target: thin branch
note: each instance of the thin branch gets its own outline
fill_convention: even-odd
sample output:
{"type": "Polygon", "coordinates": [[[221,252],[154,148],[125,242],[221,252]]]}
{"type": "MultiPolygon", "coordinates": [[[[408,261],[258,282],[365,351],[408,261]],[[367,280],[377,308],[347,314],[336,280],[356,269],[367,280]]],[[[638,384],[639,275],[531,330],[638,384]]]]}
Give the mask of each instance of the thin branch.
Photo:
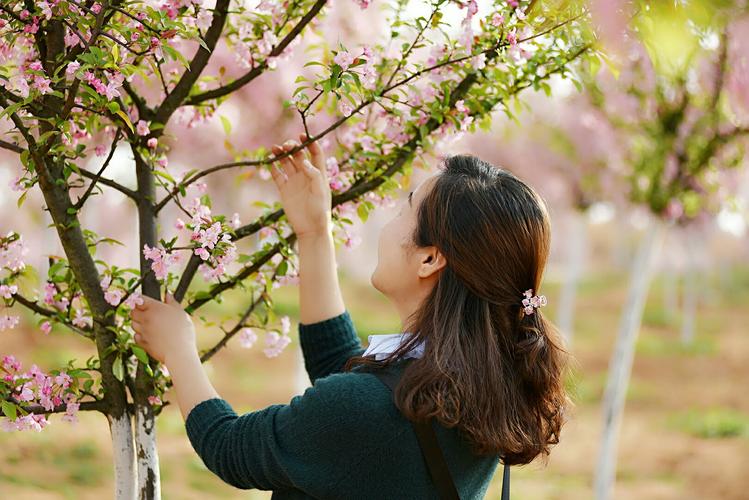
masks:
{"type": "Polygon", "coordinates": [[[58,312],[46,308],[41,306],[35,301],[29,299],[17,293],[13,295],[13,302],[11,302],[11,306],[16,302],[20,303],[30,310],[40,315],[52,318],[71,329],[71,330],[87,339],[93,339],[93,336],[91,332],[80,328],[66,321],[61,321],[58,312]]]}
{"type": "Polygon", "coordinates": [[[183,181],[161,200],[157,203],[155,209],[157,213],[180,191],[180,187],[186,187],[207,175],[222,170],[242,166],[259,166],[269,164],[294,154],[303,149],[309,144],[315,142],[340,126],[367,106],[391,91],[426,73],[445,66],[458,63],[482,54],[488,54],[508,45],[504,40],[499,43],[477,53],[442,62],[415,72],[407,77],[385,88],[373,98],[361,102],[358,106],[354,108],[350,115],[341,117],[317,135],[309,137],[299,145],[278,155],[274,155],[258,160],[247,160],[231,162],[218,165],[199,171],[183,181]]]}
{"type": "Polygon", "coordinates": [[[78,211],[83,205],[91,194],[97,183],[100,179],[102,174],[109,164],[114,154],[121,135],[121,129],[118,129],[115,134],[109,153],[102,166],[93,179],[86,191],[73,206],[78,211]]]}
{"type": "MultiPolygon", "coordinates": [[[[257,271],[279,251],[284,246],[282,242],[278,242],[259,259],[250,265],[246,266],[238,273],[226,281],[212,286],[206,295],[190,303],[184,308],[187,313],[190,314],[203,305],[219,295],[224,291],[232,288],[240,282],[257,271]]],[[[296,239],[296,234],[292,233],[290,237],[285,239],[291,246],[296,239]]],[[[175,299],[179,300],[175,294],[175,299]]]]}
{"type": "Polygon", "coordinates": [[[78,169],[83,176],[93,180],[96,180],[97,182],[108,186],[119,191],[132,199],[137,200],[139,196],[138,192],[124,186],[113,180],[105,177],[99,176],[97,179],[97,174],[82,168],[78,167],[78,169]]]}
{"type": "MultiPolygon", "coordinates": [[[[17,405],[27,412],[33,414],[42,415],[58,413],[65,413],[67,410],[67,404],[56,405],[52,410],[47,410],[44,406],[37,404],[25,404],[21,401],[17,400],[11,396],[6,399],[6,401],[17,405]]],[[[110,405],[107,400],[103,399],[93,401],[79,402],[78,411],[97,411],[107,414],[110,405]]]]}
{"type": "Polygon", "coordinates": [[[246,74],[230,83],[225,86],[203,92],[192,96],[185,100],[184,105],[195,105],[208,100],[217,98],[231,93],[249,83],[262,74],[267,67],[267,58],[278,56],[301,32],[314,18],[324,6],[328,0],[318,0],[278,45],[272,49],[265,61],[254,67],[246,74]]]}
{"type": "Polygon", "coordinates": [[[206,34],[205,43],[207,50],[201,45],[190,63],[189,69],[185,71],[173,90],[169,93],[156,111],[154,121],[158,123],[166,123],[175,110],[180,106],[207,64],[220,38],[227,17],[230,0],[217,0],[214,10],[212,22],[206,34]]]}
{"type": "Polygon", "coordinates": [[[16,144],[5,141],[0,139],[0,148],[6,149],[17,153],[21,153],[26,150],[20,146],[16,144]]]}

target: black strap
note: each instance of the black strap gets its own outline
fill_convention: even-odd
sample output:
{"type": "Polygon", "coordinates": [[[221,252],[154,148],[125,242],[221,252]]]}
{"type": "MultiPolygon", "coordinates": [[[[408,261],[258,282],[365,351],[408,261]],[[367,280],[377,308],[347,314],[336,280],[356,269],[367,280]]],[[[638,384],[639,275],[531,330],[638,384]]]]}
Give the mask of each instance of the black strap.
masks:
{"type": "MultiPolygon", "coordinates": [[[[429,472],[443,500],[461,500],[459,496],[443,454],[440,448],[432,423],[434,419],[430,418],[428,422],[412,422],[419,444],[429,472]]],[[[390,369],[375,369],[370,371],[394,393],[399,380],[399,375],[390,369]]],[[[501,500],[509,500],[509,489],[510,481],[508,464],[504,464],[501,500]]],[[[404,361],[409,361],[414,358],[410,358],[404,361]]]]}

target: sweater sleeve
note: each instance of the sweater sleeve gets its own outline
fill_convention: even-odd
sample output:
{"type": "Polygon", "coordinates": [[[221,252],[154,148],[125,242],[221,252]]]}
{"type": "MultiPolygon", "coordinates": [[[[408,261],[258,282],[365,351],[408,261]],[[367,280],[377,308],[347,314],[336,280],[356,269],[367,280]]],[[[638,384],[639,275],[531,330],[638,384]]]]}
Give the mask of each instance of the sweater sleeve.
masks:
{"type": "Polygon", "coordinates": [[[240,489],[280,490],[298,489],[319,498],[330,495],[331,489],[347,470],[344,464],[357,463],[365,451],[356,446],[341,445],[341,438],[347,436],[354,439],[365,417],[362,412],[368,400],[361,386],[351,386],[351,374],[342,374],[320,380],[301,395],[294,396],[288,404],[275,404],[258,411],[237,415],[229,403],[221,398],[213,398],[199,402],[189,413],[185,421],[186,431],[191,444],[207,468],[228,484],[240,489]]]}
{"type": "Polygon", "coordinates": [[[312,384],[318,379],[334,373],[340,372],[344,364],[350,357],[360,355],[365,351],[357,334],[348,310],[339,315],[322,321],[308,324],[299,323],[299,339],[304,358],[305,366],[312,384]]]}

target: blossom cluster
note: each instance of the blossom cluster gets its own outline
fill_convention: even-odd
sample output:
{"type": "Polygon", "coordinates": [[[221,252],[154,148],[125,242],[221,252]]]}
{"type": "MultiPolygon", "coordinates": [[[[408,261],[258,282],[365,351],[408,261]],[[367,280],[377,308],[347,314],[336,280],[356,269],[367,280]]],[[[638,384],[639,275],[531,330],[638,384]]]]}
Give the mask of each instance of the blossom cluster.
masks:
{"type": "MultiPolygon", "coordinates": [[[[76,400],[76,387],[72,386],[73,378],[63,370],[57,375],[44,374],[34,363],[26,372],[21,372],[22,364],[12,355],[4,355],[0,363],[0,370],[4,373],[0,382],[10,388],[10,394],[18,403],[37,404],[51,412],[55,407],[64,403],[67,411],[61,416],[63,420],[73,423],[77,422],[77,414],[80,404],[76,400]]],[[[19,431],[29,429],[40,431],[49,423],[45,415],[29,413],[25,415],[17,415],[18,407],[6,401],[3,407],[6,417],[0,421],[0,428],[8,432],[15,430],[19,431]],[[15,418],[8,417],[8,412],[16,413],[15,418]],[[9,410],[7,405],[13,405],[13,409],[9,410]]]]}
{"type": "MultiPolygon", "coordinates": [[[[281,317],[281,332],[273,330],[266,332],[265,339],[265,347],[263,351],[267,358],[277,357],[291,341],[289,334],[291,322],[288,316],[281,317]]],[[[240,330],[238,334],[240,345],[244,348],[250,348],[254,345],[258,338],[257,334],[249,327],[245,327],[240,330]]]]}

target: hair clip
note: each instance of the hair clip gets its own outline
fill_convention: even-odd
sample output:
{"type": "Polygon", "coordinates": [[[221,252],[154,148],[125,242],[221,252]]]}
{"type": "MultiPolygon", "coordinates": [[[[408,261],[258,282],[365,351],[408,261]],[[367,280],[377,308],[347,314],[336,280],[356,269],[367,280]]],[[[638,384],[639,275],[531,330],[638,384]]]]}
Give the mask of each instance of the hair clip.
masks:
{"type": "Polygon", "coordinates": [[[543,295],[537,296],[533,296],[533,289],[529,289],[524,292],[525,297],[522,301],[522,305],[524,306],[524,311],[526,315],[533,314],[535,309],[547,304],[547,298],[543,295]]]}

